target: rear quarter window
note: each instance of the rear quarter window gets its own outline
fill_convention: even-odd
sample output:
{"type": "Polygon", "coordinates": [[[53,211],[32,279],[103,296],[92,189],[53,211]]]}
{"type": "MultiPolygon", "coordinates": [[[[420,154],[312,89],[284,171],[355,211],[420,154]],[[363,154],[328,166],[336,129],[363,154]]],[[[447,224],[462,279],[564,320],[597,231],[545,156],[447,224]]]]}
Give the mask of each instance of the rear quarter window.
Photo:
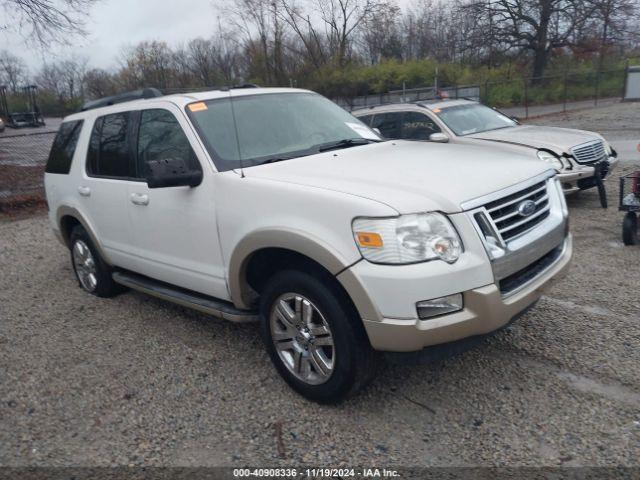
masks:
{"type": "Polygon", "coordinates": [[[77,121],[71,121],[62,123],[54,140],[45,169],[45,173],[62,174],[68,174],[70,170],[77,143],[83,123],[82,119],[77,121]]]}

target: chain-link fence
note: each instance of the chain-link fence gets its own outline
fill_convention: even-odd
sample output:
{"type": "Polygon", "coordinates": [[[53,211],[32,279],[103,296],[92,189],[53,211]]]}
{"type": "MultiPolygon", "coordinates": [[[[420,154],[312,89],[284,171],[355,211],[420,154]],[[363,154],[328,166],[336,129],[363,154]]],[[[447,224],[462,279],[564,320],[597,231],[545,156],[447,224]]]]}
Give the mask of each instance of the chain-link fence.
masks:
{"type": "Polygon", "coordinates": [[[456,85],[446,84],[436,77],[432,86],[408,89],[394,89],[385,93],[337,99],[333,100],[348,111],[378,105],[397,103],[426,101],[438,97],[455,98],[467,98],[481,101],[487,105],[499,108],[507,114],[523,119],[541,115],[597,106],[617,101],[623,96],[626,73],[625,68],[611,71],[569,73],[535,78],[523,78],[489,81],[476,85],[456,85]]]}
{"type": "Polygon", "coordinates": [[[0,136],[0,209],[32,202],[40,202],[44,200],[44,187],[43,183],[44,169],[56,131],[45,131],[47,132],[13,133],[0,136]]]}
{"type": "Polygon", "coordinates": [[[417,102],[435,98],[436,94],[450,98],[467,98],[479,100],[481,89],[479,85],[456,85],[447,87],[437,88],[435,86],[418,88],[391,90],[386,93],[361,96],[344,99],[333,99],[337,104],[349,111],[367,107],[394,103],[417,102]]]}
{"type": "Polygon", "coordinates": [[[618,70],[581,73],[568,73],[560,75],[490,82],[485,82],[481,87],[481,99],[485,104],[501,108],[505,113],[520,118],[528,118],[543,115],[597,106],[619,101],[623,94],[626,72],[623,68],[618,70]]]}

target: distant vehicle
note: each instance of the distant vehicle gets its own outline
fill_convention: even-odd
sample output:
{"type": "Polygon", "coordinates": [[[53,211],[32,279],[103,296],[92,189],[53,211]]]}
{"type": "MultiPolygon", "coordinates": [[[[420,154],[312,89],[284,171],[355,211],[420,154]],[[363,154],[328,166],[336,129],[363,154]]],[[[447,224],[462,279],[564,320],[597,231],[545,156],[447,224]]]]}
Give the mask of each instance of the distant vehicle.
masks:
{"type": "Polygon", "coordinates": [[[128,287],[235,322],[260,320],[264,344],[278,372],[294,389],[314,401],[335,402],[361,387],[374,372],[375,351],[410,352],[499,330],[539,298],[543,286],[567,269],[572,253],[567,206],[554,170],[540,161],[520,158],[517,168],[504,168],[516,155],[487,148],[383,140],[373,130],[322,96],[302,89],[248,88],[160,96],[150,90],[93,101],[81,112],[65,118],[54,141],[44,177],[51,224],[58,238],[68,248],[78,284],[90,294],[109,298],[128,287]]]}
{"type": "Polygon", "coordinates": [[[45,126],[45,122],[37,103],[37,96],[38,88],[34,85],[28,85],[20,89],[27,107],[26,111],[18,112],[10,112],[6,96],[7,86],[0,86],[0,115],[5,116],[7,126],[14,128],[37,127],[45,126]]]}
{"type": "Polygon", "coordinates": [[[387,138],[477,145],[491,143],[521,154],[528,154],[546,162],[558,172],[557,178],[561,181],[565,195],[596,186],[595,172],[597,163],[602,176],[606,178],[618,162],[617,153],[600,134],[594,132],[564,128],[524,125],[496,110],[474,101],[462,99],[449,100],[445,99],[411,103],[383,105],[354,111],[352,114],[387,138]]]}
{"type": "Polygon", "coordinates": [[[14,128],[40,127],[45,125],[44,120],[40,114],[36,112],[24,112],[20,113],[13,113],[9,115],[9,125],[14,128]]]}

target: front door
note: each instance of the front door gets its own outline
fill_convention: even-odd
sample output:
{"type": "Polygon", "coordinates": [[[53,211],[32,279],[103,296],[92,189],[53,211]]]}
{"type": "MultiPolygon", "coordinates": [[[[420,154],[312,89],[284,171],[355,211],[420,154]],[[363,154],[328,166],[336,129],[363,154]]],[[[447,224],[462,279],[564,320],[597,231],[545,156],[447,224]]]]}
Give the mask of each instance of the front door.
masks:
{"type": "Polygon", "coordinates": [[[134,237],[135,271],[155,279],[222,299],[229,299],[216,224],[216,212],[214,202],[214,171],[178,107],[166,106],[140,111],[134,143],[138,174],[144,178],[148,169],[148,162],[172,158],[181,158],[194,169],[201,169],[204,173],[202,183],[196,187],[182,186],[150,189],[145,182],[129,185],[128,194],[129,216],[134,237]]]}

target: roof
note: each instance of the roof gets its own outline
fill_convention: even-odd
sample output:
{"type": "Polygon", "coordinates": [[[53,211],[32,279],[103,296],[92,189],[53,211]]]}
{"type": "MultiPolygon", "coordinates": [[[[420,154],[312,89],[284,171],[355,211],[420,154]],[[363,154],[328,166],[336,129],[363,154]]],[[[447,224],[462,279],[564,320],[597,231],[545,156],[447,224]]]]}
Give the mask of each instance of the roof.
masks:
{"type": "Polygon", "coordinates": [[[147,98],[138,98],[109,105],[95,107],[68,116],[64,120],[78,120],[90,117],[104,115],[113,112],[117,112],[135,110],[146,108],[151,104],[157,105],[159,103],[171,103],[183,109],[187,104],[199,101],[204,101],[218,98],[233,97],[237,97],[275,93],[298,93],[303,92],[314,93],[308,90],[289,88],[240,88],[238,89],[214,90],[195,92],[190,92],[158,96],[150,96],[147,98]]]}
{"type": "Polygon", "coordinates": [[[355,115],[360,114],[364,114],[367,112],[374,112],[378,110],[392,111],[397,110],[399,111],[406,110],[408,106],[414,106],[427,108],[431,110],[435,108],[446,108],[459,105],[474,104],[478,103],[477,101],[465,99],[431,99],[422,101],[401,103],[385,104],[376,105],[357,109],[350,112],[355,115]]]}

